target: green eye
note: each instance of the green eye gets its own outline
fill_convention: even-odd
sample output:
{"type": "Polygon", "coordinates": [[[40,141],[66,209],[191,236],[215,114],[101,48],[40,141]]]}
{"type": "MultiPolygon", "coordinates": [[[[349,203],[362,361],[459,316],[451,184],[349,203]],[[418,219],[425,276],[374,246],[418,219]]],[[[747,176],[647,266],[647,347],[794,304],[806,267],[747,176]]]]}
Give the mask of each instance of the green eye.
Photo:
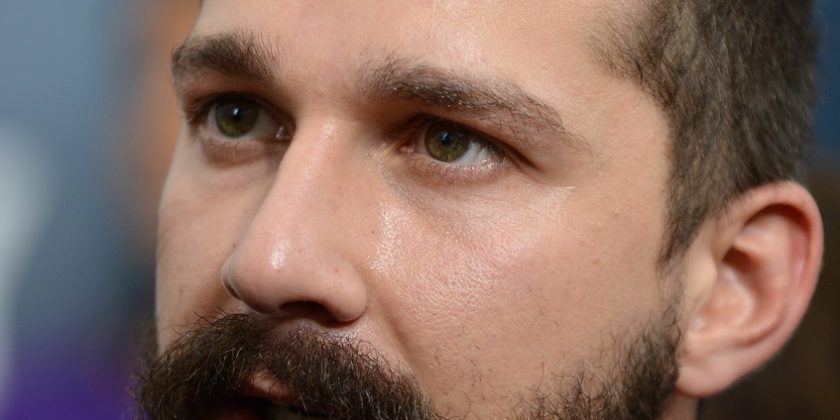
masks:
{"type": "Polygon", "coordinates": [[[260,107],[253,102],[241,99],[234,99],[220,102],[215,106],[214,115],[215,121],[219,132],[225,136],[232,138],[242,137],[250,132],[256,127],[260,113],[260,107]]]}
{"type": "Polygon", "coordinates": [[[425,147],[429,155],[433,158],[440,161],[450,163],[460,159],[470,150],[473,142],[474,142],[473,135],[465,130],[454,125],[437,122],[430,125],[427,129],[425,135],[425,147]]]}

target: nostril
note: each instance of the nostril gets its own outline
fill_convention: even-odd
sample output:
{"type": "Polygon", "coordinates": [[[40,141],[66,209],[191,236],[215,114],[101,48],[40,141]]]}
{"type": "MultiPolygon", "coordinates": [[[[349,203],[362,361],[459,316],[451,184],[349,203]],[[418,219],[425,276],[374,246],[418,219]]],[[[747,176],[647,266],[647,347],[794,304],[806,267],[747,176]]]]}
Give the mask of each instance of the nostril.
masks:
{"type": "Polygon", "coordinates": [[[322,305],[314,301],[310,301],[298,301],[288,302],[283,304],[279,306],[279,310],[281,314],[307,314],[315,312],[322,312],[326,310],[322,305]]]}
{"type": "Polygon", "coordinates": [[[242,300],[241,298],[234,287],[231,281],[227,280],[230,278],[227,276],[225,276],[222,281],[225,288],[228,293],[233,297],[238,300],[242,300]]]}
{"type": "Polygon", "coordinates": [[[329,326],[337,323],[336,319],[324,305],[314,301],[291,301],[283,304],[279,306],[278,311],[276,315],[283,318],[294,319],[309,319],[325,326],[329,326]]]}
{"type": "MultiPolygon", "coordinates": [[[[228,259],[223,266],[221,272],[221,281],[227,293],[236,299],[241,301],[242,299],[240,295],[237,291],[235,285],[233,261],[232,259],[228,259]]],[[[236,246],[234,243],[234,249],[236,246]]]]}

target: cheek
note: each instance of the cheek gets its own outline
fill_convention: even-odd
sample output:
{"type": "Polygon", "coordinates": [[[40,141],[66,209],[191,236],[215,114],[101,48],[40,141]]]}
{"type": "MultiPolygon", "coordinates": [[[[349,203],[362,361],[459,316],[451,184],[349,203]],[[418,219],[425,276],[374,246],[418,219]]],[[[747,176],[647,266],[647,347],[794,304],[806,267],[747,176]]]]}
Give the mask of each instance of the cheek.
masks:
{"type": "Polygon", "coordinates": [[[229,296],[223,286],[220,275],[222,267],[235,248],[250,219],[249,215],[256,211],[262,192],[260,188],[230,188],[231,184],[237,185],[245,181],[229,179],[220,184],[209,185],[205,182],[202,170],[192,166],[188,156],[179,158],[176,151],[176,158],[163,193],[159,210],[159,219],[156,282],[156,316],[161,345],[165,346],[175,338],[178,331],[183,331],[193,325],[197,315],[213,315],[221,311],[234,312],[241,309],[229,296]]]}
{"type": "Polygon", "coordinates": [[[602,347],[605,335],[592,332],[619,331],[641,316],[633,311],[656,297],[647,286],[652,284],[653,272],[642,268],[630,268],[640,255],[653,253],[633,244],[650,233],[643,230],[621,232],[617,240],[616,228],[629,222],[620,214],[592,211],[595,205],[576,195],[574,188],[540,188],[538,192],[513,194],[505,200],[474,196],[451,206],[437,206],[418,215],[417,210],[394,208],[383,212],[383,233],[379,256],[371,265],[375,272],[372,286],[389,316],[391,333],[406,350],[403,355],[424,386],[446,401],[449,395],[463,395],[464,389],[472,389],[472,396],[490,395],[491,389],[514,399],[515,393],[500,390],[521,390],[533,385],[547,368],[552,372],[567,371],[602,347]],[[633,247],[640,252],[634,255],[626,250],[633,247]],[[626,325],[616,325],[616,320],[626,319],[626,325]]]}
{"type": "Polygon", "coordinates": [[[176,331],[183,330],[189,327],[195,319],[194,314],[212,307],[212,304],[223,291],[219,277],[220,268],[233,245],[230,235],[225,234],[226,226],[218,214],[197,208],[194,200],[189,199],[190,192],[188,188],[174,187],[164,195],[160,210],[156,294],[156,309],[158,329],[161,335],[161,344],[165,345],[175,338],[176,331]],[[207,226],[216,226],[212,230],[207,226]]]}

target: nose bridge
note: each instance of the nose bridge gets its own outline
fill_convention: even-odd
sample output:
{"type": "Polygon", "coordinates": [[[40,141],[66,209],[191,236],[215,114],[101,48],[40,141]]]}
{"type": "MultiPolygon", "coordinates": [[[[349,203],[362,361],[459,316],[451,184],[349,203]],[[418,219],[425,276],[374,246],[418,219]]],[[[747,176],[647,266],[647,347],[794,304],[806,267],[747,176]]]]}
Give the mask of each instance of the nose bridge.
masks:
{"type": "Polygon", "coordinates": [[[360,316],[367,304],[366,289],[357,269],[361,261],[355,257],[364,252],[356,247],[364,241],[352,241],[359,236],[354,230],[362,227],[360,215],[365,214],[362,196],[355,194],[361,173],[352,164],[353,144],[337,138],[335,122],[327,121],[308,131],[299,130],[282,160],[272,186],[226,265],[223,274],[223,281],[234,296],[259,312],[279,314],[296,303],[316,304],[337,320],[348,321],[360,316]],[[351,214],[354,223],[347,223],[351,214]]]}
{"type": "Polygon", "coordinates": [[[304,230],[309,238],[320,231],[329,230],[338,215],[338,203],[345,197],[346,185],[354,175],[350,162],[353,151],[349,144],[342,145],[336,138],[334,122],[325,121],[318,132],[299,132],[287,151],[277,172],[272,188],[264,200],[257,217],[266,219],[258,224],[275,225],[274,230],[285,232],[286,236],[293,235],[300,229],[304,230]],[[316,219],[319,223],[311,224],[312,219],[316,219]]]}

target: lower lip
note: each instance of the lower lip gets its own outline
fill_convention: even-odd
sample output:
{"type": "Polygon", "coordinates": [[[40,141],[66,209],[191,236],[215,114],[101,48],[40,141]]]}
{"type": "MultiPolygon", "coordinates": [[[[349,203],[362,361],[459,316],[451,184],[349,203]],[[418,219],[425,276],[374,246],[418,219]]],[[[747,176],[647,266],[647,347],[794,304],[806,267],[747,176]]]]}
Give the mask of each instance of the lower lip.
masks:
{"type": "Polygon", "coordinates": [[[209,416],[209,419],[230,420],[262,420],[262,416],[255,407],[253,402],[246,399],[232,399],[216,404],[210,412],[214,413],[209,416]]]}

